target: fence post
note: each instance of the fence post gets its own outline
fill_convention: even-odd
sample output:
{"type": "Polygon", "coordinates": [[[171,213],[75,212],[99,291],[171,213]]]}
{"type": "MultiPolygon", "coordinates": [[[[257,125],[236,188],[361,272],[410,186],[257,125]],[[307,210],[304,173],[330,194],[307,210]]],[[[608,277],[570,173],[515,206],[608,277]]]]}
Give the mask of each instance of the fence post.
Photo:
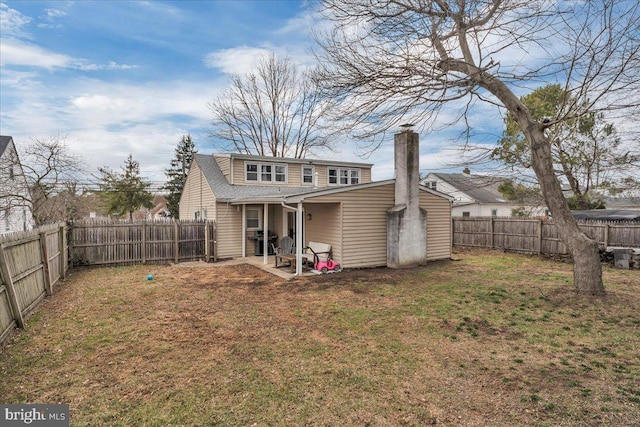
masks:
{"type": "Polygon", "coordinates": [[[217,262],[217,221],[214,220],[213,223],[213,252],[214,262],[217,262]]]}
{"type": "Polygon", "coordinates": [[[490,222],[490,248],[493,249],[495,245],[494,224],[494,219],[495,218],[491,217],[490,222]]]}
{"type": "Polygon", "coordinates": [[[59,261],[59,269],[60,279],[64,280],[66,276],[66,267],[65,258],[66,260],[65,241],[66,236],[65,227],[66,223],[61,223],[61,224],[58,230],[58,239],[59,261]]]}
{"type": "Polygon", "coordinates": [[[44,273],[45,285],[45,289],[48,296],[52,296],[53,292],[51,281],[49,265],[49,257],[47,245],[47,241],[46,232],[40,232],[39,235],[41,250],[41,257],[43,265],[44,273]]]}
{"type": "Polygon", "coordinates": [[[13,313],[13,317],[20,328],[25,329],[25,324],[24,319],[22,315],[21,308],[19,305],[12,278],[9,269],[5,254],[5,246],[0,243],[0,270],[4,279],[5,285],[13,313]]]}
{"type": "Polygon", "coordinates": [[[178,221],[174,222],[174,259],[176,264],[180,263],[179,262],[179,230],[178,221]]]}
{"type": "Polygon", "coordinates": [[[542,251],[542,239],[543,235],[542,231],[543,225],[543,220],[539,218],[538,223],[537,237],[538,239],[538,255],[541,255],[542,251]]]}
{"type": "Polygon", "coordinates": [[[143,221],[142,226],[142,237],[141,246],[142,264],[145,265],[146,263],[146,221],[143,221]]]}
{"type": "Polygon", "coordinates": [[[204,238],[205,262],[209,262],[210,255],[209,252],[209,223],[206,219],[204,225],[205,229],[204,238]]]}
{"type": "Polygon", "coordinates": [[[609,238],[610,226],[607,222],[607,224],[605,224],[604,235],[604,243],[605,251],[609,244],[609,238]]]}

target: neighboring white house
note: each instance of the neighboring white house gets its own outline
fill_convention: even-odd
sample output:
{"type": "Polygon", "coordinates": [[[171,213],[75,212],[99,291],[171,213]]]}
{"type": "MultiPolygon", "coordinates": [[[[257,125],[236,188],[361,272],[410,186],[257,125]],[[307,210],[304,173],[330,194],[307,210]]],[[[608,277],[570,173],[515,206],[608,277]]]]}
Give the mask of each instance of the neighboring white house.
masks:
{"type": "MultiPolygon", "coordinates": [[[[463,173],[430,173],[421,180],[421,185],[448,195],[454,198],[452,210],[452,216],[465,217],[488,216],[512,216],[513,209],[524,208],[520,204],[507,200],[498,189],[499,185],[507,180],[506,178],[482,175],[472,175],[466,167],[463,173]]],[[[525,206],[526,211],[531,215],[545,215],[547,209],[529,206],[525,206]]]]}
{"type": "Polygon", "coordinates": [[[28,185],[13,140],[11,136],[0,136],[0,234],[10,232],[30,230],[33,226],[33,220],[28,185]]]}

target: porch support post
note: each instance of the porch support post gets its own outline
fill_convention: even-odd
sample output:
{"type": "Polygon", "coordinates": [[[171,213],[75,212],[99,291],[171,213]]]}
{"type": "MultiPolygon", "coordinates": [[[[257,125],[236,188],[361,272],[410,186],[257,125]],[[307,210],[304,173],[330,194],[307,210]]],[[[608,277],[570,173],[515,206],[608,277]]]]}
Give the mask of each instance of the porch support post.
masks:
{"type": "Polygon", "coordinates": [[[263,212],[263,217],[264,215],[263,222],[263,262],[266,266],[268,263],[268,248],[269,244],[268,221],[269,217],[268,212],[269,205],[266,203],[264,203],[263,212]]]}
{"type": "Polygon", "coordinates": [[[242,255],[243,258],[246,257],[246,242],[247,238],[246,233],[246,205],[242,203],[242,224],[241,228],[242,232],[241,233],[242,255]]]}
{"type": "Polygon", "coordinates": [[[302,202],[299,202],[296,212],[296,272],[296,276],[302,276],[302,258],[303,238],[302,234],[303,216],[303,209],[302,202]]]}

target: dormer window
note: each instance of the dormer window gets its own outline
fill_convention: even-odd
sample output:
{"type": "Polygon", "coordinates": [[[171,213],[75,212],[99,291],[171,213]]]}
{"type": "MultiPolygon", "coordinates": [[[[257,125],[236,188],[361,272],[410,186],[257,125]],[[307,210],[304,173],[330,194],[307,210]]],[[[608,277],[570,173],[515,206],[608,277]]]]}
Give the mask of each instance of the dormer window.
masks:
{"type": "Polygon", "coordinates": [[[302,184],[305,185],[313,185],[314,183],[314,174],[315,176],[314,166],[304,166],[303,164],[302,169],[302,184]]]}
{"type": "Polygon", "coordinates": [[[256,163],[246,163],[245,166],[245,180],[248,182],[252,181],[257,182],[258,180],[258,164],[256,163]]]}
{"type": "Polygon", "coordinates": [[[360,184],[360,169],[342,168],[333,168],[329,167],[328,170],[328,185],[345,185],[360,184]]]}
{"type": "Polygon", "coordinates": [[[245,182],[262,183],[287,183],[287,164],[282,164],[259,162],[245,162],[245,182]]]}

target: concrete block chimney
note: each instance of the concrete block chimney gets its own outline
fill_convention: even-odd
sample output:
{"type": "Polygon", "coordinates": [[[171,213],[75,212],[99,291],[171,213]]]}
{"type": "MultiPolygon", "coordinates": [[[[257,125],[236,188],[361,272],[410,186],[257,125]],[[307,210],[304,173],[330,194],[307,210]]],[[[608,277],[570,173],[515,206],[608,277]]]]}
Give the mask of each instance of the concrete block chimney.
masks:
{"type": "Polygon", "coordinates": [[[427,251],[426,225],[426,213],[419,205],[419,135],[406,126],[404,130],[394,136],[395,182],[395,206],[387,212],[387,266],[393,268],[409,267],[425,263],[427,251]]]}

